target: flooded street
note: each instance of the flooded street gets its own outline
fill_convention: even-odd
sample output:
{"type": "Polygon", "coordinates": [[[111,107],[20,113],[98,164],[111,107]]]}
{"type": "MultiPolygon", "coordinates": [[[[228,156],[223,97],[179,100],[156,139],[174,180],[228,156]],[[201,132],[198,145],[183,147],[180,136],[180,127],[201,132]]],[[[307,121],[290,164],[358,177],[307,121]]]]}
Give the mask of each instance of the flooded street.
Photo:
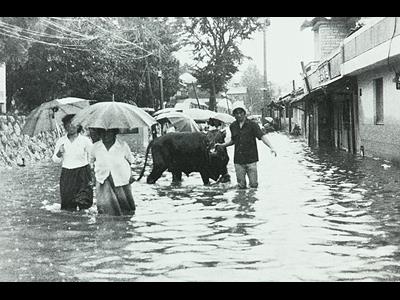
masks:
{"type": "MultiPolygon", "coordinates": [[[[228,148],[230,156],[229,168],[233,183],[204,186],[198,173],[185,177],[181,186],[171,186],[171,174],[166,172],[155,185],[148,185],[144,179],[132,185],[137,208],[134,217],[114,217],[97,215],[95,206],[84,212],[73,213],[60,211],[58,183],[60,167],[51,162],[8,170],[0,170],[0,199],[0,281],[398,281],[400,277],[400,172],[399,168],[382,160],[358,157],[346,153],[309,149],[303,142],[280,133],[273,133],[268,136],[279,156],[273,157],[265,145],[258,143],[260,161],[258,165],[259,189],[237,190],[233,162],[233,147],[228,148]]],[[[138,158],[137,175],[144,163],[138,158]]],[[[145,177],[151,172],[148,166],[145,177]]]]}

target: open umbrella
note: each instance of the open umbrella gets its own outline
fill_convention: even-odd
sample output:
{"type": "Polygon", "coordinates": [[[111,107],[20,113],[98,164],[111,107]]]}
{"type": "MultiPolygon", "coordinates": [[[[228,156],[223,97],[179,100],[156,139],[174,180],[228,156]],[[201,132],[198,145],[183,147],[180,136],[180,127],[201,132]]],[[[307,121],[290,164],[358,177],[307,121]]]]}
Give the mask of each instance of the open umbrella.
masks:
{"type": "Polygon", "coordinates": [[[170,108],[167,108],[161,109],[153,113],[153,115],[154,117],[161,114],[172,112],[180,112],[184,111],[182,109],[169,107],[170,108]]]}
{"type": "Polygon", "coordinates": [[[216,112],[209,110],[202,109],[196,108],[189,108],[191,109],[187,109],[183,110],[183,113],[189,116],[197,122],[205,122],[216,115],[216,112]]]}
{"type": "Polygon", "coordinates": [[[175,128],[177,132],[199,132],[200,130],[198,126],[194,120],[190,117],[183,113],[179,112],[170,112],[166,113],[160,114],[154,118],[162,124],[163,120],[168,120],[175,128]]]}
{"type": "Polygon", "coordinates": [[[127,103],[119,102],[98,102],[78,112],[72,120],[72,124],[91,128],[114,129],[130,129],[142,127],[150,127],[158,122],[155,119],[142,109],[136,106],[127,103]]]}
{"type": "Polygon", "coordinates": [[[22,129],[22,133],[31,136],[47,131],[55,130],[59,131],[60,129],[61,121],[63,117],[69,114],[75,114],[84,108],[90,106],[90,101],[85,99],[70,97],[66,98],[56,99],[43,103],[32,111],[27,117],[23,128],[22,129]]]}
{"type": "Polygon", "coordinates": [[[215,119],[221,121],[221,122],[229,124],[234,122],[235,120],[236,119],[232,116],[228,114],[219,112],[220,113],[216,113],[211,119],[215,119]]]}
{"type": "Polygon", "coordinates": [[[142,109],[151,115],[153,115],[155,111],[154,108],[148,107],[141,107],[142,109]]]}
{"type": "Polygon", "coordinates": [[[265,117],[265,120],[270,123],[273,123],[273,118],[271,117],[265,117]]]}

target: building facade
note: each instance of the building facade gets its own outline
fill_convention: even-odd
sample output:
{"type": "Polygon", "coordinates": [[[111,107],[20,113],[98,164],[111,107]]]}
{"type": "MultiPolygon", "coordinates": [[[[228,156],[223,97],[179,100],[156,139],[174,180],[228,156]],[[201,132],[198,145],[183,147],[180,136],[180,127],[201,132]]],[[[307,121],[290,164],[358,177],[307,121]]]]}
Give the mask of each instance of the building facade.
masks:
{"type": "MultiPolygon", "coordinates": [[[[315,18],[304,27],[310,26],[319,33],[315,35],[315,46],[318,50],[319,56],[310,68],[304,71],[304,94],[296,97],[291,102],[292,108],[297,107],[304,109],[304,132],[309,145],[319,147],[330,147],[356,154],[379,157],[400,162],[400,138],[399,133],[400,124],[400,17],[382,17],[378,18],[369,18],[364,26],[352,27],[348,25],[356,19],[352,18],[315,18]],[[329,52],[329,45],[337,47],[329,52]],[[338,40],[332,41],[335,34],[338,40]],[[331,24],[332,30],[327,29],[331,24]]],[[[300,114],[296,117],[298,122],[300,114]]]]}
{"type": "Polygon", "coordinates": [[[355,77],[357,82],[358,114],[358,126],[356,142],[361,154],[369,156],[376,156],[394,161],[400,162],[400,138],[399,133],[400,121],[400,17],[384,17],[375,19],[343,41],[343,72],[348,76],[355,77]]]}

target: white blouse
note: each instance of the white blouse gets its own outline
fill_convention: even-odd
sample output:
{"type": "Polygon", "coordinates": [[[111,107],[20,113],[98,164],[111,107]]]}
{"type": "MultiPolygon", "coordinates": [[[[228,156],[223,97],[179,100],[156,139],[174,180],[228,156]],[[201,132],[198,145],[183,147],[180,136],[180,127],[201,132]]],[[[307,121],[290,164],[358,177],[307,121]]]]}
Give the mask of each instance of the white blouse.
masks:
{"type": "Polygon", "coordinates": [[[103,184],[107,177],[111,174],[113,180],[116,187],[129,184],[129,180],[131,175],[131,164],[134,162],[132,153],[128,145],[125,141],[119,141],[117,137],[115,142],[108,151],[101,140],[100,140],[93,144],[93,145],[90,157],[90,162],[92,166],[94,166],[96,181],[103,184]]]}
{"type": "Polygon", "coordinates": [[[62,168],[73,169],[82,167],[89,164],[89,157],[92,145],[93,145],[91,141],[88,137],[79,134],[72,143],[66,135],[60,138],[56,143],[52,160],[56,163],[62,163],[62,168]],[[56,157],[62,144],[64,147],[65,151],[61,157],[56,157]]]}

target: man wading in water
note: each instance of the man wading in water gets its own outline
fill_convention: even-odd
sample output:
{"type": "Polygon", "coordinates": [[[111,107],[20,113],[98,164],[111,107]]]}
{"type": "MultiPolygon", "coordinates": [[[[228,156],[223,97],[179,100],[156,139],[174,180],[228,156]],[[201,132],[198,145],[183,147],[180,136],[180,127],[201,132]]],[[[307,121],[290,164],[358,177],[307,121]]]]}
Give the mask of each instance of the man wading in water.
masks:
{"type": "Polygon", "coordinates": [[[259,159],[257,147],[256,138],[260,140],[269,147],[272,153],[276,156],[276,152],[267,138],[267,136],[256,123],[246,118],[246,109],[243,102],[239,101],[234,103],[232,113],[236,120],[230,125],[231,136],[231,140],[222,144],[216,144],[215,146],[224,148],[235,144],[234,157],[234,163],[238,187],[242,189],[246,188],[246,174],[249,179],[249,186],[253,188],[258,187],[257,163],[259,159]]]}

